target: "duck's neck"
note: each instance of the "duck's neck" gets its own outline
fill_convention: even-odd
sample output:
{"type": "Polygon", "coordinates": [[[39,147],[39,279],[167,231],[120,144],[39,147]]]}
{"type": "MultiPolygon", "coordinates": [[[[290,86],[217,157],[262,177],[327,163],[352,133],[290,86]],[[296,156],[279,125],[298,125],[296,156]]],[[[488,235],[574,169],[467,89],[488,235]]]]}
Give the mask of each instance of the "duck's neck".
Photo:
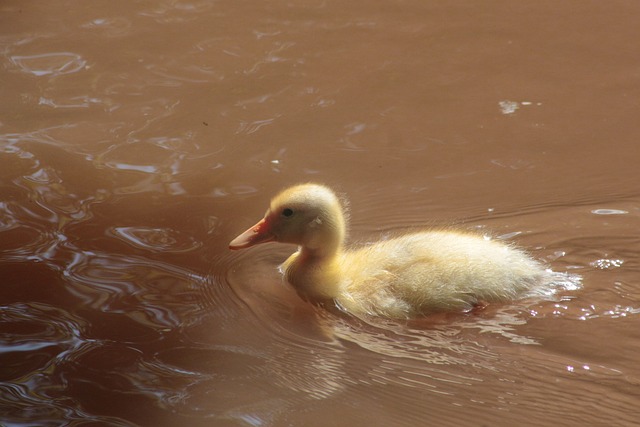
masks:
{"type": "Polygon", "coordinates": [[[303,298],[316,302],[320,302],[337,298],[342,291],[340,260],[341,256],[341,250],[338,246],[332,251],[312,249],[304,247],[300,247],[298,251],[289,257],[282,266],[287,280],[293,285],[296,290],[303,298]]]}

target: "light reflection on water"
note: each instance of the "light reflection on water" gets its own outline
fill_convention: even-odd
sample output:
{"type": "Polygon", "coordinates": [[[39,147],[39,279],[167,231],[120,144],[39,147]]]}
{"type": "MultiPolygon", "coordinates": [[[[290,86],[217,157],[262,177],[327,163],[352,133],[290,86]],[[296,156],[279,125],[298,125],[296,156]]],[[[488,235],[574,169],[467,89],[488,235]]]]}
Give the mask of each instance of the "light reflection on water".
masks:
{"type": "Polygon", "coordinates": [[[378,8],[370,4],[193,2],[97,4],[90,8],[46,2],[2,5],[5,28],[0,50],[4,108],[0,120],[0,419],[2,425],[231,426],[328,425],[518,425],[636,424],[640,300],[637,225],[637,84],[628,72],[637,68],[637,56],[625,41],[638,39],[635,5],[589,5],[575,15],[572,4],[556,5],[553,15],[542,5],[452,5],[410,1],[378,8]],[[351,198],[352,241],[369,242],[413,227],[454,226],[484,232],[523,246],[554,269],[582,275],[585,287],[561,292],[546,300],[533,298],[465,314],[456,313],[405,322],[356,318],[304,303],[282,279],[276,268],[294,248],[270,245],[239,253],[227,251],[228,240],[251,223],[274,191],[288,184],[312,180],[334,185],[351,198]]]}
{"type": "Polygon", "coordinates": [[[79,72],[86,67],[86,61],[80,55],[68,52],[57,52],[55,53],[47,53],[36,55],[22,56],[16,55],[11,57],[12,62],[19,67],[23,71],[39,77],[48,75],[55,76],[79,72]]]}

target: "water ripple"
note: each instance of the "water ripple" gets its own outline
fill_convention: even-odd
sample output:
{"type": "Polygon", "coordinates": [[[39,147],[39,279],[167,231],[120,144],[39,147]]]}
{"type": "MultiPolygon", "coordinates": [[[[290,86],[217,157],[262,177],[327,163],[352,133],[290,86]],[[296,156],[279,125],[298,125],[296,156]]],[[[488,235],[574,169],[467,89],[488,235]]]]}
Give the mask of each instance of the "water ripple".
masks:
{"type": "Polygon", "coordinates": [[[182,253],[192,251],[202,246],[202,242],[197,241],[191,237],[172,229],[166,228],[157,228],[138,226],[140,227],[113,227],[108,231],[116,237],[135,247],[155,252],[163,252],[182,253]]]}
{"type": "Polygon", "coordinates": [[[24,72],[32,74],[36,76],[43,76],[50,75],[54,76],[74,73],[84,69],[87,61],[77,54],[68,52],[55,52],[36,55],[21,56],[15,55],[10,57],[11,61],[24,72]]]}
{"type": "Polygon", "coordinates": [[[64,377],[64,366],[90,348],[100,347],[100,342],[83,338],[89,329],[89,322],[63,309],[46,304],[33,302],[0,306],[0,361],[3,367],[0,388],[0,405],[3,409],[2,421],[11,425],[24,425],[26,419],[36,419],[39,426],[59,425],[61,418],[70,421],[91,421],[119,426],[127,426],[131,424],[115,417],[104,416],[94,416],[77,407],[76,402],[68,398],[67,382],[64,377]]]}
{"type": "Polygon", "coordinates": [[[137,323],[156,330],[172,329],[184,324],[184,322],[202,310],[202,305],[199,301],[203,285],[207,281],[191,271],[173,265],[132,256],[122,256],[74,249],[73,258],[64,268],[63,273],[69,283],[68,291],[84,302],[86,306],[104,312],[125,314],[137,323]]]}

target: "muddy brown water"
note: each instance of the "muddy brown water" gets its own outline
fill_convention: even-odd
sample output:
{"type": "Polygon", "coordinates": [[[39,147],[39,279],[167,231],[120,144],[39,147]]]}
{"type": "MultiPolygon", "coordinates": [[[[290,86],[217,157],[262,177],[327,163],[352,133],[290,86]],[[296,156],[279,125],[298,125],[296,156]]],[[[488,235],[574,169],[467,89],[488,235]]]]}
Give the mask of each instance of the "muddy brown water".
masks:
{"type": "Polygon", "coordinates": [[[6,426],[388,426],[637,425],[640,413],[640,263],[640,149],[640,3],[633,1],[587,2],[465,1],[164,1],[110,1],[2,2],[0,8],[0,424],[6,426]],[[314,180],[332,185],[351,199],[351,239],[363,242],[417,227],[448,225],[490,233],[521,246],[554,269],[581,275],[583,289],[561,293],[551,300],[516,301],[469,314],[454,313],[406,322],[340,316],[303,302],[280,278],[276,267],[294,248],[271,244],[231,253],[227,243],[261,216],[271,195],[287,185],[314,180]]]}

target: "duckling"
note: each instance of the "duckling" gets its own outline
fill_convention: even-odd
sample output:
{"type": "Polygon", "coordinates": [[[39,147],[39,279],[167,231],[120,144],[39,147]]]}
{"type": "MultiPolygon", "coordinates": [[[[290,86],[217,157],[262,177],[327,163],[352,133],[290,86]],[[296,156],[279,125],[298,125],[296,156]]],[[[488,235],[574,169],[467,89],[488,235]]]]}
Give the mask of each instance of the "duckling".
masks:
{"type": "Polygon", "coordinates": [[[273,198],[263,219],[230,242],[230,249],[236,250],[271,241],[298,245],[298,250],[282,264],[281,269],[286,279],[304,299],[317,303],[333,303],[341,309],[356,316],[371,315],[393,318],[409,318],[444,311],[467,311],[478,305],[494,302],[503,302],[524,296],[550,279],[551,272],[518,248],[468,232],[439,229],[406,234],[354,249],[345,249],[347,221],[344,205],[333,191],[325,186],[311,183],[293,186],[281,192],[273,198]]]}

